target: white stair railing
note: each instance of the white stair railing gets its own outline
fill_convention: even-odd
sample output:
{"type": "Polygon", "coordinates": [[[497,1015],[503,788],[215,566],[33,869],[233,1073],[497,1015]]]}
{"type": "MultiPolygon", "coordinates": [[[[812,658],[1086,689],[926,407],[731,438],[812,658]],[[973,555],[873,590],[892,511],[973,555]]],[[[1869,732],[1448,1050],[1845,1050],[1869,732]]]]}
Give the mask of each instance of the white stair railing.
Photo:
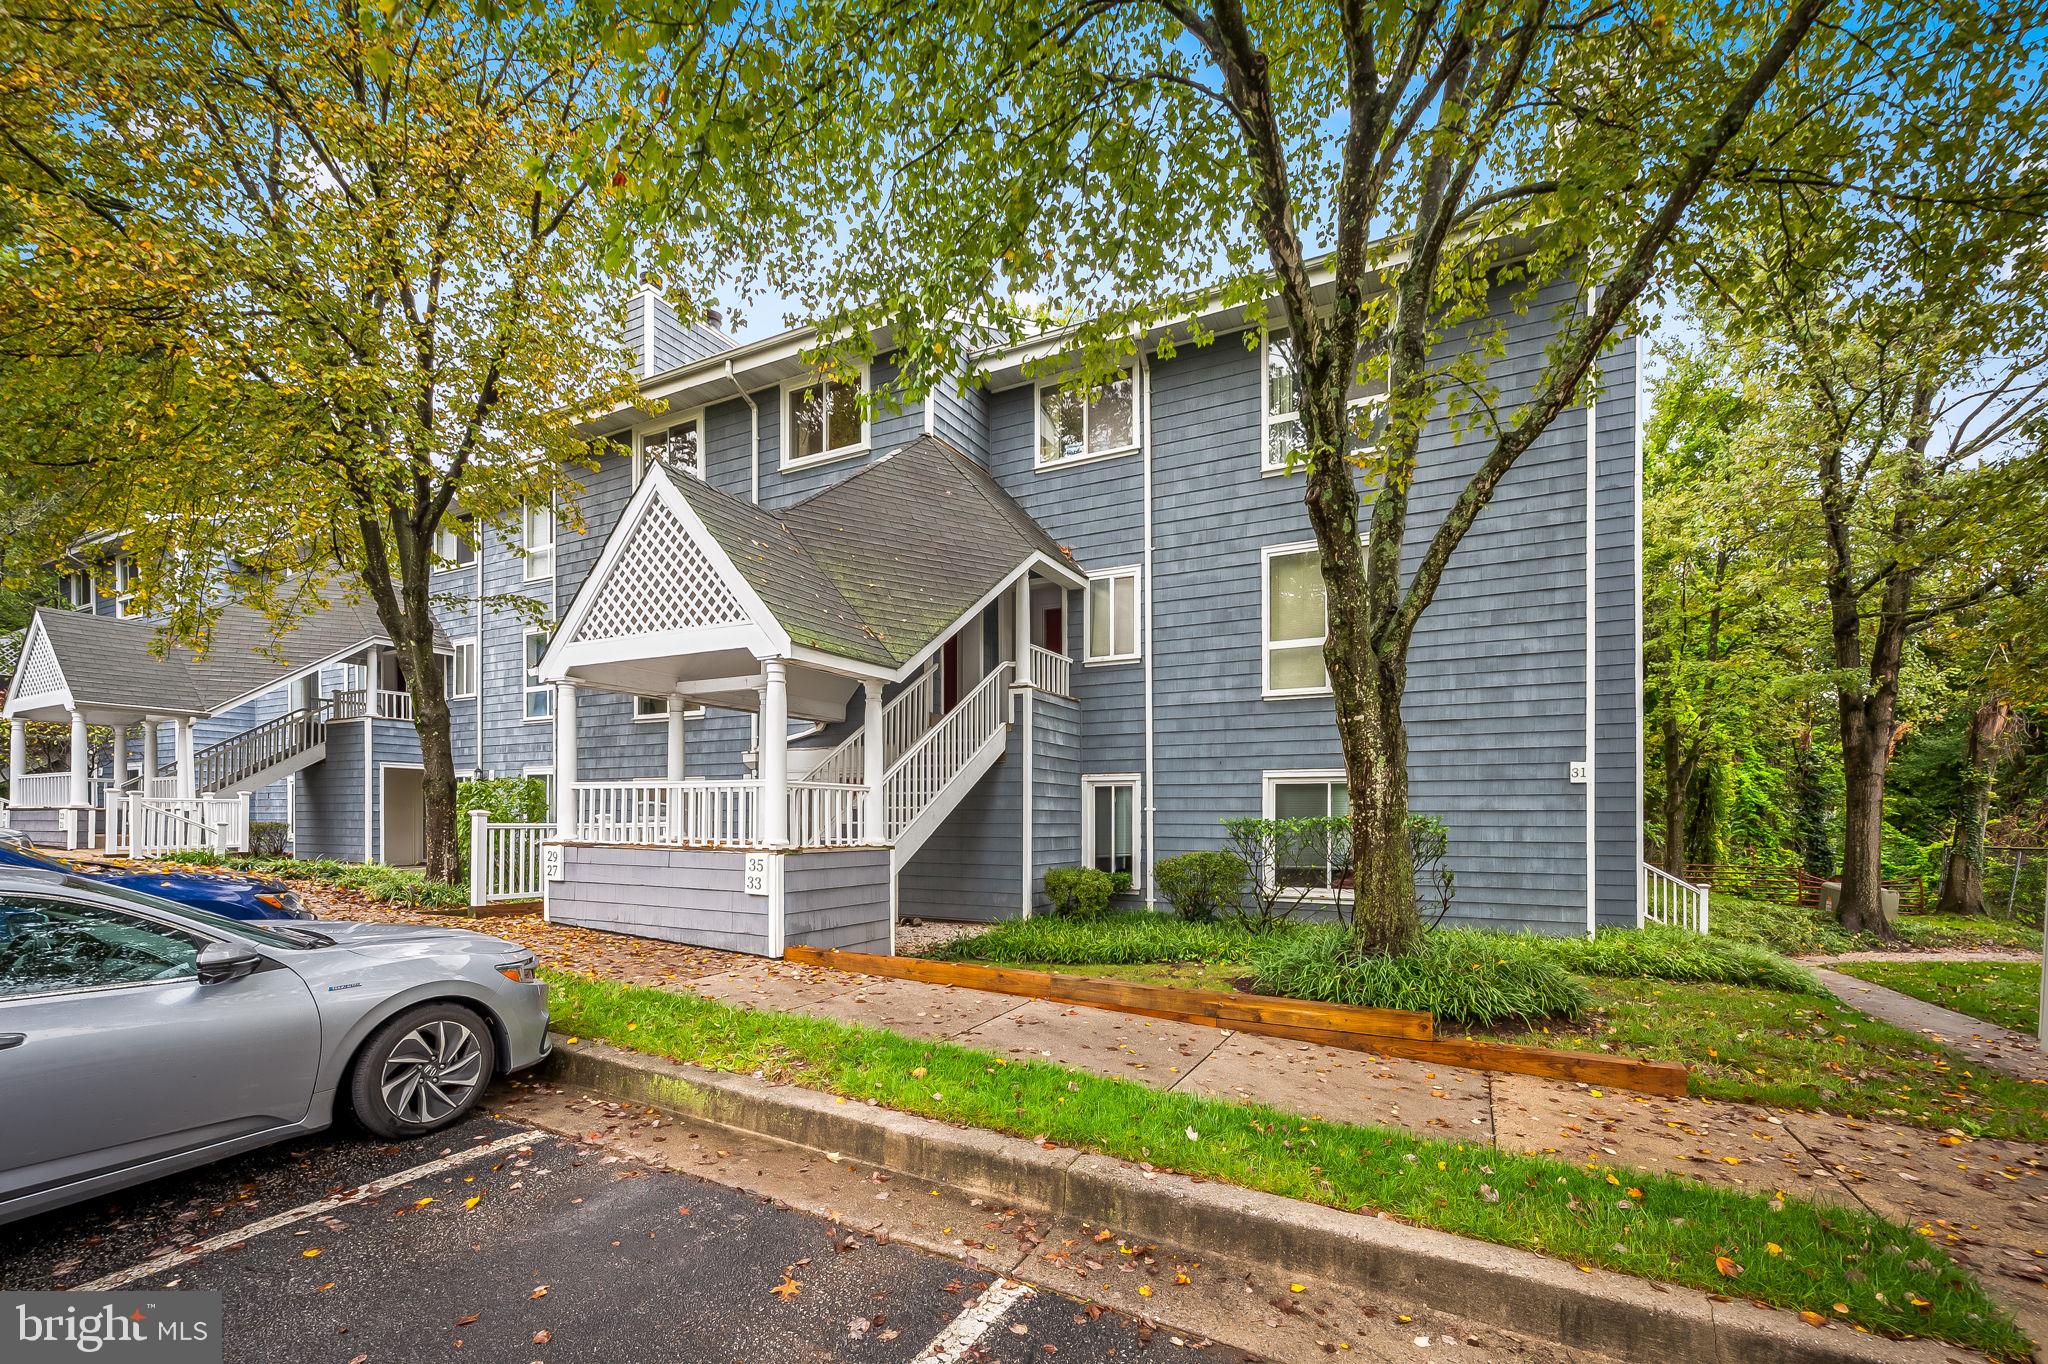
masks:
{"type": "Polygon", "coordinates": [[[197,790],[212,793],[260,774],[265,769],[284,762],[326,742],[331,702],[323,701],[269,720],[200,751],[193,759],[197,790]]]}
{"type": "Polygon", "coordinates": [[[542,899],[544,890],[545,868],[543,844],[555,836],[556,826],[550,823],[491,823],[485,810],[471,810],[470,895],[471,905],[542,899]]]}
{"type": "Polygon", "coordinates": [[[1030,684],[1037,690],[1064,697],[1071,695],[1071,659],[1066,655],[1035,645],[1030,648],[1030,684]]]}
{"type": "Polygon", "coordinates": [[[1645,899],[1642,916],[1644,924],[1681,928],[1705,935],[1709,930],[1708,890],[1670,874],[1645,861],[1645,899]]]}
{"type": "Polygon", "coordinates": [[[1006,661],[988,675],[888,770],[884,785],[884,801],[889,837],[893,840],[931,805],[990,739],[1005,727],[1009,714],[1008,685],[1014,666],[1006,661]]]}
{"type": "Polygon", "coordinates": [[[804,782],[792,784],[789,789],[789,836],[792,847],[823,847],[857,845],[864,842],[868,788],[860,784],[804,782]]]}
{"type": "MultiPolygon", "coordinates": [[[[883,707],[883,727],[885,738],[884,765],[892,765],[933,726],[934,674],[928,671],[912,681],[883,707]]],[[[865,727],[858,728],[809,770],[808,780],[823,784],[858,784],[864,780],[865,727]]]]}

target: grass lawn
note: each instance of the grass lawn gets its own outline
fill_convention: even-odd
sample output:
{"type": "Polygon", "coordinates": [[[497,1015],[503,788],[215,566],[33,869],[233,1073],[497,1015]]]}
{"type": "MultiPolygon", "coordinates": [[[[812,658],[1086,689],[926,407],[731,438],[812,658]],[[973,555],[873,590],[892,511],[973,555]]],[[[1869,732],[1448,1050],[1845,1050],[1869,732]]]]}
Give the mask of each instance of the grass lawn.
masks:
{"type": "Polygon", "coordinates": [[[1690,1093],[1708,1097],[1887,1119],[1996,1137],[2048,1141],[2048,1088],[1970,1065],[1959,1056],[1918,1035],[1872,1019],[1834,1000],[1729,986],[1607,979],[1589,981],[1596,1009],[1577,1024],[1557,1024],[1494,1037],[1537,1045],[1595,1050],[1683,1062],[1691,1068],[1690,1093]]]}
{"type": "Polygon", "coordinates": [[[1890,943],[1868,934],[1849,934],[1816,907],[1783,905],[1717,893],[1710,897],[1710,928],[1713,937],[1767,948],[1788,955],[1827,955],[1861,950],[1946,948],[2040,950],[2041,931],[2020,923],[1973,916],[1935,915],[1902,915],[1897,924],[1898,940],[1890,943]]]}
{"type": "Polygon", "coordinates": [[[2028,1340],[1967,1273],[1909,1229],[1857,1211],[1776,1200],[1663,1175],[1638,1174],[1425,1139],[1388,1129],[1309,1120],[1266,1107],[1157,1091],[1132,1082],[831,1021],[748,1010],[676,992],[549,972],[558,1029],[723,1071],[752,1073],[929,1117],[1048,1141],[1337,1207],[1383,1211],[1421,1225],[1641,1276],[1749,1298],[1890,1334],[1934,1337],[2014,1360],[2027,1357],[2028,1340]]]}
{"type": "Polygon", "coordinates": [[[1951,961],[1901,962],[1853,961],[1836,964],[1841,972],[2031,1036],[2037,1030],[2041,972],[2037,964],[1951,961]]]}
{"type": "Polygon", "coordinates": [[[1944,948],[2004,949],[2039,951],[2043,945],[2040,929],[2016,922],[1972,916],[1926,914],[1922,915],[1902,915],[1897,924],[1899,935],[1910,947],[1927,949],[1944,948]]]}

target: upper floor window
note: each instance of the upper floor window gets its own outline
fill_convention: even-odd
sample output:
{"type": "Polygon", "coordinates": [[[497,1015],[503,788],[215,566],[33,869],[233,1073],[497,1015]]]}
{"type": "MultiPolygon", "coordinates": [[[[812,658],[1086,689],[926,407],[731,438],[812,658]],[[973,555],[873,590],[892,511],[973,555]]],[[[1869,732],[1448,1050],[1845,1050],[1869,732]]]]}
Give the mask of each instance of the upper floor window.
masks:
{"type": "Polygon", "coordinates": [[[62,577],[67,604],[74,610],[90,610],[94,602],[94,586],[90,574],[80,570],[66,570],[62,577]]]}
{"type": "Polygon", "coordinates": [[[1036,467],[1042,467],[1135,452],[1139,447],[1140,393],[1136,374],[1126,371],[1107,383],[1091,390],[1077,383],[1043,384],[1038,390],[1036,467]]]}
{"type": "MultiPolygon", "coordinates": [[[[1268,472],[1283,472],[1296,465],[1305,453],[1305,439],[1299,411],[1299,389],[1290,337],[1268,331],[1262,345],[1263,422],[1262,427],[1262,468],[1268,472]]],[[[1347,401],[1350,418],[1349,443],[1354,454],[1368,453],[1377,444],[1384,417],[1385,393],[1354,390],[1347,401]]]]}
{"type": "Polygon", "coordinates": [[[556,520],[551,504],[536,505],[528,502],[522,512],[522,548],[525,553],[525,577],[528,581],[553,577],[556,528],[556,520]]]}
{"type": "Polygon", "coordinates": [[[473,518],[466,515],[445,515],[435,530],[434,553],[444,566],[461,567],[472,565],[476,557],[473,518]]]}
{"type": "Polygon", "coordinates": [[[1138,615],[1140,591],[1138,567],[1127,567],[1102,571],[1090,577],[1085,604],[1085,663],[1130,661],[1139,657],[1138,615]]]}
{"type": "Polygon", "coordinates": [[[1312,544],[1268,548],[1263,552],[1264,692],[1268,696],[1316,695],[1329,692],[1329,682],[1323,658],[1323,645],[1327,632],[1325,589],[1320,570],[1318,549],[1312,544]]]}
{"type": "Polygon", "coordinates": [[[702,414],[692,414],[661,429],[642,433],[634,453],[634,483],[636,487],[652,463],[659,463],[672,471],[703,478],[703,455],[702,414]]]}
{"type": "Polygon", "coordinates": [[[524,718],[530,721],[549,720],[553,714],[552,699],[554,690],[538,677],[539,666],[547,651],[549,640],[548,633],[543,629],[531,628],[524,633],[524,666],[523,689],[524,718]]]}
{"type": "Polygon", "coordinates": [[[455,640],[452,654],[443,657],[446,669],[445,688],[447,699],[454,700],[474,698],[478,694],[479,680],[479,657],[477,640],[455,640]]]}
{"type": "Polygon", "coordinates": [[[115,613],[117,617],[126,618],[134,614],[133,597],[137,575],[135,560],[131,554],[122,553],[115,556],[113,566],[115,589],[115,613]]]}
{"type": "Polygon", "coordinates": [[[781,467],[789,468],[856,454],[869,447],[869,424],[860,404],[866,378],[854,381],[833,377],[818,377],[784,386],[785,412],[781,467]]]}

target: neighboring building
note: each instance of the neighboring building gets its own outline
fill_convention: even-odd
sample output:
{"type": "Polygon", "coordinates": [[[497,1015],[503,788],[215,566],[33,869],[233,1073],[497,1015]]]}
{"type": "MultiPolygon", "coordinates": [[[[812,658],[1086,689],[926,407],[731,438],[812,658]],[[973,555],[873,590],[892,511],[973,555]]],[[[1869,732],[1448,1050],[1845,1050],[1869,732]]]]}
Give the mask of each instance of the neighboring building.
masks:
{"type": "MultiPolygon", "coordinates": [[[[1284,355],[1239,319],[1205,317],[1217,339],[1150,359],[1092,398],[1030,371],[1057,358],[1060,337],[977,355],[969,376],[900,411],[887,351],[855,382],[818,376],[804,364],[805,330],[738,345],[641,294],[626,327],[660,417],[625,411],[594,424],[615,446],[584,483],[581,535],[532,508],[512,537],[447,535],[437,594],[470,603],[444,612],[459,769],[548,778],[560,823],[548,911],[564,921],[771,953],[794,941],[888,950],[897,917],[998,918],[1043,905],[1043,871],[1082,862],[1129,874],[1142,901],[1158,857],[1221,844],[1225,817],[1342,811],[1343,769],[1320,658],[1322,598],[1298,476],[1283,469],[1293,425],[1284,355]],[[534,597],[557,630],[481,604],[511,593],[534,597]],[[858,391],[882,395],[864,416],[858,391]]],[[[1606,356],[1597,404],[1566,410],[1515,467],[1457,555],[1416,636],[1408,697],[1412,807],[1448,823],[1459,919],[1557,933],[1640,919],[1639,513],[1635,346],[1626,340],[1606,356]]],[[[403,858],[417,817],[401,775],[418,754],[405,723],[369,720],[325,729],[325,753],[290,776],[298,853],[403,858]]],[[[1426,434],[1408,546],[1411,564],[1482,452],[1440,421],[1426,434]]],[[[1560,288],[1522,313],[1499,301],[1509,343],[1491,370],[1512,403],[1536,377],[1569,294],[1560,288]]],[[[333,694],[341,655],[301,649],[300,701],[333,694]]]]}

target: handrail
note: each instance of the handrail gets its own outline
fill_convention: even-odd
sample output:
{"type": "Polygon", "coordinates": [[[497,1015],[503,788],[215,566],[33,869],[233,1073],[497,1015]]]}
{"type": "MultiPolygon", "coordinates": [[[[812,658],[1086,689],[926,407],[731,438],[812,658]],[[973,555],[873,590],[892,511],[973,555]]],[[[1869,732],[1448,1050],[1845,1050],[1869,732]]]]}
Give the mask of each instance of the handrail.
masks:
{"type": "Polygon", "coordinates": [[[1033,688],[1058,696],[1071,696],[1071,659],[1066,655],[1034,644],[1029,651],[1030,681],[1033,688]]]}
{"type": "Polygon", "coordinates": [[[1643,923],[1688,929],[1704,935],[1709,932],[1709,896],[1707,888],[1676,877],[1651,863],[1644,862],[1645,888],[1643,923]]]}
{"type": "MultiPolygon", "coordinates": [[[[927,672],[913,680],[884,706],[882,727],[885,738],[885,764],[893,763],[933,726],[934,718],[932,711],[933,673],[927,672]]],[[[810,768],[810,779],[822,783],[859,783],[865,780],[865,728],[863,724],[810,768]]]]}
{"type": "Polygon", "coordinates": [[[333,702],[323,700],[264,722],[200,751],[194,758],[195,784],[200,791],[215,791],[261,773],[265,768],[284,762],[324,742],[333,702]]]}
{"type": "Polygon", "coordinates": [[[372,719],[409,720],[415,716],[410,692],[384,689],[368,692],[363,687],[334,692],[332,698],[332,720],[363,719],[367,711],[372,719]]]}
{"type": "Polygon", "coordinates": [[[893,840],[925,811],[949,782],[965,768],[976,752],[1008,722],[1008,685],[1015,666],[1005,661],[995,669],[920,739],[885,773],[884,800],[888,836],[893,840]]]}

